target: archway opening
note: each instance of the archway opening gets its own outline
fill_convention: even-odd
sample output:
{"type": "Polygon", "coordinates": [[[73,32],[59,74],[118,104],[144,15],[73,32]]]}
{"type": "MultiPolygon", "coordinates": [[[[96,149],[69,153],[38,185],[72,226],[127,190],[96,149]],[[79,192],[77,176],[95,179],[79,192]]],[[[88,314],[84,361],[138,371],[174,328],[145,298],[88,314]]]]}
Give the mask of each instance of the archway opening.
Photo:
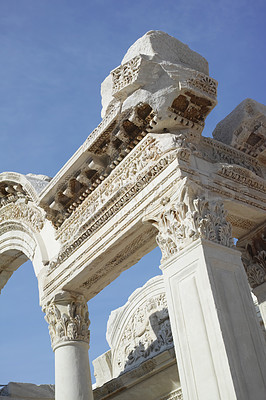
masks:
{"type": "Polygon", "coordinates": [[[161,256],[161,250],[157,247],[148,253],[136,264],[125,271],[98,294],[88,302],[89,313],[91,322],[90,331],[91,329],[90,348],[89,355],[92,380],[92,383],[95,383],[94,370],[92,363],[92,361],[110,349],[106,339],[106,334],[107,322],[112,311],[124,305],[127,301],[130,295],[137,289],[142,287],[148,280],[157,275],[163,274],[159,268],[161,256]]]}
{"type": "Polygon", "coordinates": [[[1,292],[0,301],[1,328],[0,333],[1,375],[1,380],[0,384],[5,385],[10,381],[17,382],[26,382],[38,384],[49,383],[54,383],[54,357],[51,348],[50,339],[44,315],[39,304],[38,284],[32,264],[23,253],[14,250],[10,250],[0,256],[2,262],[10,260],[9,270],[5,275],[7,281],[1,292]],[[18,268],[23,263],[22,267],[18,268]]]}

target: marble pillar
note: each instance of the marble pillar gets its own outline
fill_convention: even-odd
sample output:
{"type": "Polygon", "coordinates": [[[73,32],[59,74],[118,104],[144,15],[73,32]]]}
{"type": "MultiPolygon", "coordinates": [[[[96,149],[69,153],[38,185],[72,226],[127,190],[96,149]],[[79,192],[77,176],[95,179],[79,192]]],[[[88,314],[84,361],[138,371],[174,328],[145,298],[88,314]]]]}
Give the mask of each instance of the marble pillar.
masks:
{"type": "Polygon", "coordinates": [[[250,290],[241,259],[241,253],[234,248],[231,232],[231,226],[227,221],[223,203],[218,200],[210,200],[187,187],[183,191],[182,196],[175,201],[168,199],[162,203],[160,210],[146,218],[158,228],[157,242],[163,252],[161,266],[165,282],[169,314],[177,357],[182,389],[185,400],[266,400],[266,364],[265,343],[252,300],[250,290]]]}
{"type": "Polygon", "coordinates": [[[89,343],[89,321],[87,305],[83,296],[64,292],[57,295],[44,307],[45,317],[49,325],[52,347],[55,354],[55,400],[93,400],[89,361],[88,355],[89,343]]]}

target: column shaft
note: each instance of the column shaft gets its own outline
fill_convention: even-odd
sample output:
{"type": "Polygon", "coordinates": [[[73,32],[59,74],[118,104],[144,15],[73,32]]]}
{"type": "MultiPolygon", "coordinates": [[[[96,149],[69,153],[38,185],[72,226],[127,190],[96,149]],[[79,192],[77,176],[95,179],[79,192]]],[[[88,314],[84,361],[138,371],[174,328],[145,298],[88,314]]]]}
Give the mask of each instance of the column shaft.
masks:
{"type": "Polygon", "coordinates": [[[93,399],[88,352],[88,344],[84,342],[69,342],[55,349],[55,399],[58,400],[94,400],[93,399]]]}

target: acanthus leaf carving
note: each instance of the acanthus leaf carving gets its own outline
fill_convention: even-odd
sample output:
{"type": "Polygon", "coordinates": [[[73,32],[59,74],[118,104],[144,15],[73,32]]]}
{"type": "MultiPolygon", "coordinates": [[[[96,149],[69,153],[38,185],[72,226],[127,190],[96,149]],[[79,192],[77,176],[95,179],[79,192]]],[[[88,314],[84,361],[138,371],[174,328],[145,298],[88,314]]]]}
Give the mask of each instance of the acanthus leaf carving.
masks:
{"type": "Polygon", "coordinates": [[[78,295],[77,297],[57,300],[56,298],[52,299],[43,309],[46,314],[45,319],[49,325],[49,331],[51,339],[52,347],[54,349],[64,342],[71,341],[83,341],[89,343],[90,336],[89,327],[90,323],[87,304],[82,295],[78,295]]]}
{"type": "Polygon", "coordinates": [[[157,236],[157,242],[162,252],[162,261],[164,261],[184,248],[190,243],[200,238],[211,241],[229,247],[233,246],[232,232],[231,225],[226,219],[226,212],[222,201],[218,200],[209,200],[189,187],[189,184],[186,179],[183,182],[183,186],[180,191],[180,197],[175,201],[170,202],[169,198],[163,201],[163,208],[157,216],[153,217],[145,217],[145,220],[152,222],[159,232],[157,236]]]}
{"type": "Polygon", "coordinates": [[[242,260],[246,271],[250,286],[253,289],[262,284],[266,281],[266,232],[265,228],[260,231],[256,233],[253,237],[244,244],[244,247],[241,246],[241,242],[238,244],[242,252],[242,260]]]}

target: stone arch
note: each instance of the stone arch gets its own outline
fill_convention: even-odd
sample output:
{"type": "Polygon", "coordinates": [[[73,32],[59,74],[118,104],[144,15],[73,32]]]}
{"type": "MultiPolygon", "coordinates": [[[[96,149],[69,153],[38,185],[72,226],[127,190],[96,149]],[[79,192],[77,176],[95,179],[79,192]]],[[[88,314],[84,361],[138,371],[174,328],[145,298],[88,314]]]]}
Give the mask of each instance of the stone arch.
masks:
{"type": "Polygon", "coordinates": [[[10,172],[0,173],[0,290],[2,289],[14,271],[28,259],[32,261],[35,274],[37,278],[42,268],[46,263],[48,258],[48,252],[43,237],[42,231],[45,225],[45,213],[38,205],[39,198],[38,193],[46,186],[47,182],[42,179],[33,177],[29,177],[16,173],[10,172]]]}

